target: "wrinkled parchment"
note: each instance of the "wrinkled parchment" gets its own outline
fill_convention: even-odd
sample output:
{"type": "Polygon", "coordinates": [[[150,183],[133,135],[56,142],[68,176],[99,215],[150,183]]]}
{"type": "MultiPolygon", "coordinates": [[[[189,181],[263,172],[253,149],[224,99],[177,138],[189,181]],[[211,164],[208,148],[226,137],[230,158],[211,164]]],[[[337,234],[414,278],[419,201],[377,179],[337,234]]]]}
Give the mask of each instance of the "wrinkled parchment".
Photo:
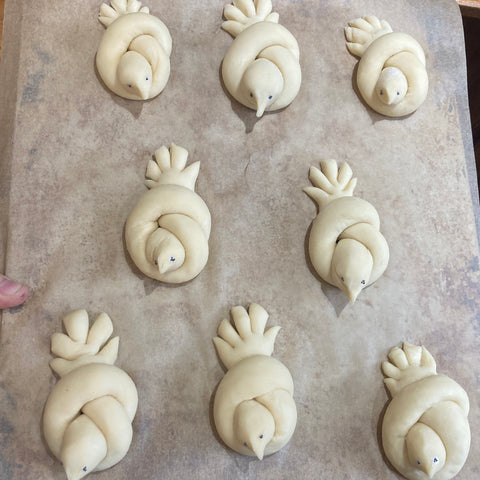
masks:
{"type": "Polygon", "coordinates": [[[459,479],[479,478],[480,452],[479,432],[480,326],[479,263],[475,218],[477,193],[467,105],[463,36],[460,12],[453,0],[352,1],[273,0],[281,22],[295,35],[300,45],[303,82],[299,95],[287,109],[255,119],[255,113],[239,105],[223,91],[220,76],[221,61],[233,39],[221,29],[223,1],[151,0],[145,4],[168,25],[173,38],[172,73],[164,93],[145,104],[123,100],[105,89],[94,69],[94,55],[105,28],[96,20],[100,2],[89,0],[47,2],[7,1],[1,68],[1,197],[0,264],[7,274],[29,284],[33,293],[25,305],[2,313],[0,357],[0,479],[64,479],[63,467],[46,450],[41,429],[42,408],[57,379],[49,367],[51,334],[62,330],[62,317],[72,309],[86,308],[93,317],[103,310],[110,315],[121,344],[118,364],[136,381],[140,399],[131,450],[119,466],[94,476],[99,479],[255,478],[396,479],[379,448],[379,421],[388,400],[380,367],[390,348],[404,341],[425,344],[437,361],[439,372],[450,375],[469,392],[471,403],[472,449],[459,479]],[[280,452],[261,461],[237,455],[219,443],[212,422],[213,391],[224,374],[211,340],[221,319],[227,317],[231,306],[260,302],[270,313],[269,325],[282,325],[273,354],[289,368],[295,381],[298,422],[292,441],[280,452]],[[202,161],[196,190],[209,206],[212,217],[209,262],[198,278],[182,286],[166,286],[143,276],[130,261],[123,240],[124,221],[145,188],[143,181],[146,164],[157,147],[174,142],[190,151],[189,161],[202,161]],[[320,282],[306,258],[308,231],[317,209],[301,188],[310,184],[307,170],[327,157],[349,162],[358,180],[356,194],[372,203],[380,213],[382,232],[390,244],[391,260],[385,275],[350,305],[342,292],[320,282]],[[389,119],[372,112],[357,96],[353,73],[358,60],[346,51],[343,28],[350,19],[373,13],[415,37],[425,49],[430,82],[428,98],[415,114],[403,119],[389,119]]]}

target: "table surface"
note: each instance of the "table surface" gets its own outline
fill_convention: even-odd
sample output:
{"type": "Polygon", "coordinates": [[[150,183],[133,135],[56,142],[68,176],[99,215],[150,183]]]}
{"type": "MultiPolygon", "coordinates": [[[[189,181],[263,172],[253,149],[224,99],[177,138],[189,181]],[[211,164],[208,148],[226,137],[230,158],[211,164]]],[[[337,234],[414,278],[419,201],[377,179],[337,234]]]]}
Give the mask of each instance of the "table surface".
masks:
{"type": "Polygon", "coordinates": [[[288,108],[256,120],[255,113],[237,104],[222,88],[220,64],[233,39],[221,29],[223,0],[214,0],[200,9],[197,0],[152,1],[152,11],[167,24],[174,40],[171,75],[165,91],[153,101],[138,103],[117,98],[102,85],[94,66],[94,57],[105,28],[97,21],[98,0],[21,1],[7,2],[0,76],[0,140],[0,269],[31,286],[33,294],[23,306],[2,312],[0,338],[0,479],[65,479],[61,464],[47,452],[41,429],[42,408],[58,379],[49,368],[51,335],[62,330],[62,317],[75,308],[86,308],[93,319],[102,310],[109,314],[121,343],[117,365],[133,377],[140,396],[132,446],[120,465],[93,477],[103,480],[196,478],[257,479],[302,478],[399,480],[382,453],[379,430],[388,399],[380,367],[391,347],[405,341],[426,346],[437,361],[438,372],[451,376],[469,392],[471,407],[469,418],[473,439],[468,459],[458,479],[480,479],[480,272],[476,222],[479,207],[468,108],[462,20],[454,0],[366,0],[358,1],[274,0],[282,24],[295,34],[300,46],[303,81],[299,95],[288,108]],[[224,375],[211,340],[232,306],[259,302],[270,313],[269,326],[281,325],[273,355],[288,367],[294,380],[298,422],[292,441],[279,452],[260,461],[233,453],[219,441],[211,418],[216,387],[224,375]],[[198,277],[184,285],[168,286],[144,277],[131,262],[122,239],[126,217],[146,189],[143,184],[145,167],[156,148],[173,142],[188,149],[190,162],[201,161],[196,190],[209,207],[212,218],[209,262],[198,277]],[[310,226],[318,211],[302,189],[309,184],[308,169],[327,157],[349,162],[358,182],[355,194],[373,204],[381,217],[381,230],[390,246],[390,263],[384,275],[351,305],[342,292],[324,283],[314,273],[306,253],[310,226]],[[372,12],[417,39],[425,50],[430,84],[426,101],[414,114],[402,119],[388,119],[370,110],[358,97],[355,80],[357,60],[346,50],[343,28],[350,19],[372,12]]]}

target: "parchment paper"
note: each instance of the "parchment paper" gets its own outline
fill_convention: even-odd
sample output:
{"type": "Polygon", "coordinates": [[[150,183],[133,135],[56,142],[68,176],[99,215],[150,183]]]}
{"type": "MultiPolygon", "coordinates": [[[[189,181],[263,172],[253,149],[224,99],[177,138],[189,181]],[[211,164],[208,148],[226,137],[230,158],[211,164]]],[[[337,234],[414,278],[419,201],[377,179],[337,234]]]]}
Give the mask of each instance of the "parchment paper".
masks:
{"type": "Polygon", "coordinates": [[[118,467],[87,478],[110,479],[294,479],[399,479],[382,456],[379,441],[380,418],[388,401],[380,366],[391,347],[405,341],[426,345],[437,361],[438,370],[459,382],[470,395],[471,454],[458,478],[473,480],[480,476],[479,409],[480,356],[479,263],[475,218],[478,207],[468,110],[461,13],[453,0],[352,1],[273,0],[282,24],[296,36],[300,46],[303,81],[300,93],[290,107],[257,120],[254,112],[235,103],[222,88],[219,66],[233,39],[221,29],[224,1],[150,0],[145,4],[168,25],[174,42],[169,83],[161,96],[144,103],[126,101],[107,91],[96,74],[93,58],[105,28],[96,20],[100,3],[94,0],[45,2],[7,0],[1,72],[1,265],[9,276],[28,283],[33,293],[24,306],[2,312],[0,363],[0,479],[64,479],[63,467],[47,452],[41,429],[42,408],[57,379],[49,367],[51,334],[62,330],[62,317],[75,308],[86,308],[92,317],[105,310],[111,317],[120,342],[118,365],[133,377],[140,397],[131,450],[118,467]],[[299,422],[291,442],[280,452],[261,461],[231,452],[217,438],[212,421],[213,392],[224,374],[211,340],[232,306],[260,302],[270,313],[269,325],[281,325],[273,354],[289,368],[294,379],[299,422]],[[145,189],[143,182],[146,163],[157,148],[172,141],[188,149],[191,161],[202,161],[196,190],[209,206],[213,223],[208,266],[196,279],[182,286],[168,286],[144,277],[130,261],[123,242],[124,220],[145,189]],[[358,180],[356,194],[372,203],[380,213],[382,231],[390,244],[391,260],[385,275],[350,305],[343,293],[320,282],[306,257],[307,234],[317,208],[301,189],[309,184],[308,169],[327,157],[349,162],[358,180]],[[366,107],[356,93],[353,73],[358,60],[346,51],[343,28],[349,20],[369,13],[388,20],[395,31],[409,32],[425,48],[430,82],[428,97],[415,114],[403,119],[386,119],[366,107]]]}

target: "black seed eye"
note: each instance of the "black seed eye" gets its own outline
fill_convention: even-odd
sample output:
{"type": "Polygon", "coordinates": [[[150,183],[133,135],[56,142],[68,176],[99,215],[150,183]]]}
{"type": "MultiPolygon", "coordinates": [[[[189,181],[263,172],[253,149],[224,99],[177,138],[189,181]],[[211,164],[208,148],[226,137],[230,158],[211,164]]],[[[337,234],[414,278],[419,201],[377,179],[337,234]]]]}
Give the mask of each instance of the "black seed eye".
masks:
{"type": "Polygon", "coordinates": [[[247,442],[244,442],[244,446],[248,447],[248,446],[247,442]]]}
{"type": "Polygon", "coordinates": [[[170,257],[170,261],[173,262],[175,261],[175,259],[172,255],[172,257],[170,257]]]}
{"type": "Polygon", "coordinates": [[[383,91],[382,88],[380,91],[380,95],[383,95],[383,91]]]}
{"type": "Polygon", "coordinates": [[[269,97],[268,95],[268,99],[272,99],[273,97],[271,94],[269,97]]]}
{"type": "Polygon", "coordinates": [[[127,85],[130,89],[132,86],[131,84],[127,84],[127,85]]]}
{"type": "Polygon", "coordinates": [[[437,457],[434,457],[433,462],[436,463],[439,461],[437,457]]]}
{"type": "Polygon", "coordinates": [[[154,261],[155,265],[158,265],[158,261],[156,260],[154,261]]]}
{"type": "Polygon", "coordinates": [[[361,283],[363,285],[365,285],[366,281],[365,283],[365,280],[362,280],[361,283]]]}
{"type": "Polygon", "coordinates": [[[417,459],[417,464],[419,465],[422,463],[418,460],[417,459]]]}
{"type": "Polygon", "coordinates": [[[253,97],[253,93],[250,93],[250,97],[254,98],[253,97]]]}
{"type": "Polygon", "coordinates": [[[341,281],[344,282],[344,277],[341,277],[341,281]]]}
{"type": "Polygon", "coordinates": [[[146,77],[146,81],[150,80],[148,79],[150,78],[146,77]]]}
{"type": "Polygon", "coordinates": [[[87,472],[87,466],[84,466],[82,470],[85,472],[87,472]]]}
{"type": "Polygon", "coordinates": [[[263,434],[262,434],[258,437],[261,439],[263,439],[263,434]]]}
{"type": "Polygon", "coordinates": [[[397,92],[397,95],[400,95],[400,92],[397,92]]]}

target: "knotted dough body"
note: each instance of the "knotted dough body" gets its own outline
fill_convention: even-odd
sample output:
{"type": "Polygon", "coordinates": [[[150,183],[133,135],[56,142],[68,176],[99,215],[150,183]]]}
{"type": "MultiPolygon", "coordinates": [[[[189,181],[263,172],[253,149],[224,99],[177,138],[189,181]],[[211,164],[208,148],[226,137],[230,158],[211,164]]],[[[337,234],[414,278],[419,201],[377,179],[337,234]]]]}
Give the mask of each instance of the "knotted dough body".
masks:
{"type": "Polygon", "coordinates": [[[148,13],[147,7],[140,8],[141,4],[135,0],[119,0],[111,2],[114,8],[101,4],[100,19],[107,28],[103,36],[96,55],[96,63],[97,69],[106,86],[116,94],[127,99],[140,100],[150,99],[158,95],[165,87],[170,74],[170,57],[172,46],[172,40],[168,29],[162,21],[148,13]]]}
{"type": "Polygon", "coordinates": [[[434,359],[424,347],[404,344],[403,349],[395,347],[389,353],[390,362],[384,362],[383,369],[386,376],[385,382],[392,395],[392,399],[386,410],[382,425],[382,441],[385,454],[395,468],[405,477],[410,480],[449,480],[459,472],[466,460],[470,446],[470,431],[468,422],[469,402],[468,396],[461,386],[447,376],[436,374],[436,367],[434,359]]]}
{"type": "Polygon", "coordinates": [[[408,34],[393,32],[389,24],[385,20],[380,21],[375,17],[366,17],[353,20],[345,30],[347,41],[347,46],[351,53],[361,57],[358,66],[356,79],[358,88],[364,100],[372,109],[386,116],[397,117],[408,115],[416,110],[425,100],[428,90],[428,76],[426,70],[425,54],[419,43],[408,34]]]}
{"type": "Polygon", "coordinates": [[[222,27],[232,35],[236,37],[226,54],[222,63],[222,76],[225,86],[231,95],[239,102],[248,107],[257,111],[257,117],[261,117],[265,111],[274,111],[285,107],[291,103],[298,93],[301,83],[301,72],[299,62],[299,49],[297,41],[287,29],[278,23],[278,14],[271,13],[272,7],[270,0],[261,0],[254,3],[250,0],[236,0],[233,5],[226,5],[224,13],[227,20],[222,27]]]}
{"type": "Polygon", "coordinates": [[[199,274],[207,262],[209,253],[208,241],[211,227],[211,219],[209,209],[201,197],[193,191],[199,168],[199,162],[194,163],[185,168],[188,152],[181,147],[172,144],[170,151],[164,146],[155,153],[156,162],[150,161],[147,170],[147,184],[151,189],[142,196],[129,214],[125,228],[125,236],[128,252],[139,269],[149,277],[168,283],[181,283],[190,280],[199,274]]]}
{"type": "Polygon", "coordinates": [[[383,273],[387,267],[389,256],[388,244],[380,231],[380,220],[376,210],[368,201],[352,196],[356,181],[349,166],[345,163],[339,171],[336,160],[321,161],[321,170],[311,166],[310,178],[315,187],[306,187],[304,191],[318,203],[319,212],[312,224],[309,240],[309,254],[313,267],[323,280],[343,290],[353,303],[361,290],[376,281],[383,273]]]}
{"type": "Polygon", "coordinates": [[[43,419],[44,436],[50,450],[63,464],[68,480],[79,480],[89,473],[109,468],[119,462],[128,451],[132,438],[132,422],[136,412],[138,401],[137,391],[133,381],[125,372],[113,365],[118,353],[118,336],[101,348],[112,332],[111,322],[107,314],[101,314],[88,331],[88,315],[83,309],[71,313],[63,320],[69,335],[57,334],[52,335],[52,351],[64,358],[57,358],[51,362],[51,367],[62,376],[48,397],[44,410],[43,419]]]}
{"type": "Polygon", "coordinates": [[[234,450],[245,455],[256,456],[260,459],[281,449],[290,439],[295,429],[297,416],[295,403],[293,399],[294,386],[290,372],[282,363],[270,356],[273,350],[273,346],[279,327],[273,327],[264,333],[265,324],[268,318],[267,312],[259,305],[251,304],[248,312],[242,307],[233,307],[231,311],[235,324],[235,329],[228,320],[223,320],[218,329],[218,336],[214,340],[217,351],[222,361],[227,366],[228,371],[220,383],[216,392],[214,403],[214,419],[217,432],[225,443],[234,450]]]}

